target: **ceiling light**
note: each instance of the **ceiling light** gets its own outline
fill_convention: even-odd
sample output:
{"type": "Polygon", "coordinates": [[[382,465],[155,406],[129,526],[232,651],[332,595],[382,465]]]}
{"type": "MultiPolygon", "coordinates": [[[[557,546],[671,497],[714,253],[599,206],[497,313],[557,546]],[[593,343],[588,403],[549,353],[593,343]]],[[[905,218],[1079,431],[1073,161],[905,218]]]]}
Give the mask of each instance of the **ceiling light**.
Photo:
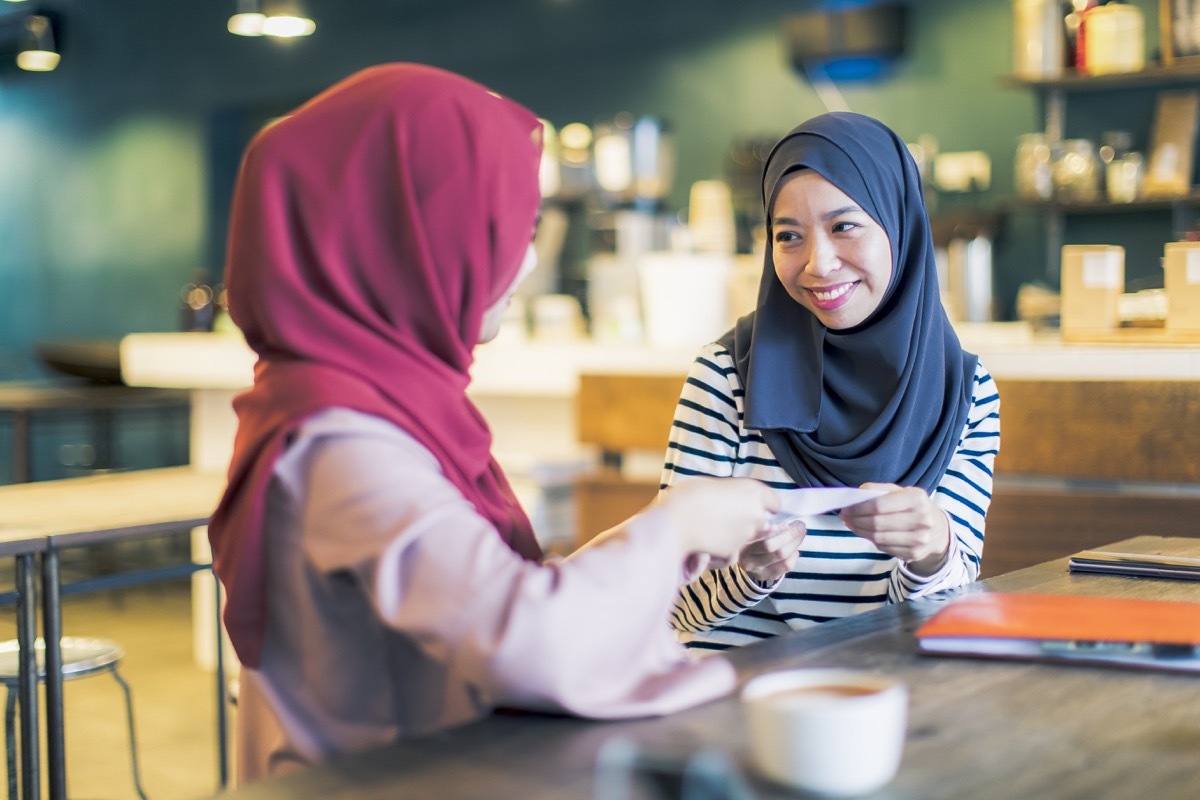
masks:
{"type": "Polygon", "coordinates": [[[315,31],[316,23],[308,17],[297,0],[238,0],[236,13],[230,17],[227,27],[231,33],[246,36],[270,36],[284,38],[292,38],[310,35],[315,31]]]}
{"type": "Polygon", "coordinates": [[[258,0],[238,0],[236,13],[228,19],[227,28],[233,34],[244,36],[262,36],[266,17],[261,12],[258,0]]]}
{"type": "Polygon", "coordinates": [[[52,71],[59,65],[60,55],[55,48],[53,33],[49,19],[40,15],[31,15],[25,22],[25,29],[16,62],[20,68],[29,71],[52,71]]]}
{"type": "Polygon", "coordinates": [[[300,0],[262,0],[262,10],[266,18],[264,25],[264,33],[269,36],[288,38],[307,36],[315,32],[316,24],[306,13],[300,0]]]}
{"type": "Polygon", "coordinates": [[[267,16],[263,24],[263,34],[271,36],[289,38],[311,35],[315,30],[316,25],[314,21],[306,17],[286,15],[267,16]]]}

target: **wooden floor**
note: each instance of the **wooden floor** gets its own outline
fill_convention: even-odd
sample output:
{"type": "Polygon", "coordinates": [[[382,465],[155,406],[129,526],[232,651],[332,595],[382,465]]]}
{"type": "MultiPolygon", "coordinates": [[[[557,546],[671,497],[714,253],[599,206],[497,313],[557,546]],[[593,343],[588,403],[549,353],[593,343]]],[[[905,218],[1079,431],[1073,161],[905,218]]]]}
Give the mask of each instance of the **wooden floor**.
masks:
{"type": "MultiPolygon", "coordinates": [[[[217,792],[216,700],[213,675],[198,668],[193,660],[190,583],[185,579],[143,587],[64,598],[63,626],[65,635],[100,636],[117,640],[126,652],[120,671],[132,688],[143,789],[151,800],[192,800],[217,792]]],[[[133,784],[123,696],[112,676],[103,673],[65,683],[64,694],[69,797],[112,800],[137,797],[133,784]]],[[[15,635],[12,607],[0,608],[0,637],[11,638],[15,635]]]]}

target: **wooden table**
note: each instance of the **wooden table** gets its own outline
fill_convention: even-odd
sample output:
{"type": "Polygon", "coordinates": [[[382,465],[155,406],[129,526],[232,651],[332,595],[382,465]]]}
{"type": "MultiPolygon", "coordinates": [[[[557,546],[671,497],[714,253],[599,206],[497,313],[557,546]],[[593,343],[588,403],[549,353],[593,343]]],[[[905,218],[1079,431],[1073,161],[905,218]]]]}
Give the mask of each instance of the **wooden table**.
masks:
{"type": "MultiPolygon", "coordinates": [[[[911,688],[910,720],[904,760],[895,781],[873,797],[918,800],[1012,798],[1200,798],[1200,677],[1109,668],[919,656],[912,631],[945,602],[945,597],[893,606],[742,648],[731,655],[743,681],[763,672],[796,667],[855,667],[901,676],[911,688]]],[[[746,764],[746,741],[741,710],[734,696],[678,715],[648,720],[603,723],[537,715],[501,714],[448,732],[333,761],[288,777],[250,785],[227,796],[240,800],[397,798],[450,800],[505,797],[532,800],[593,797],[594,764],[599,747],[614,736],[628,737],[647,747],[717,746],[739,763],[759,798],[792,798],[796,795],[756,779],[746,764]]],[[[966,588],[964,592],[996,591],[1175,599],[1200,602],[1200,582],[1069,574],[1065,558],[1006,574],[966,588]]],[[[1112,549],[1159,549],[1169,553],[1200,556],[1200,540],[1140,537],[1113,545],[1112,549]]]]}
{"type": "MultiPolygon", "coordinates": [[[[18,630],[21,647],[22,687],[27,663],[36,671],[32,643],[35,609],[26,600],[33,597],[33,556],[40,552],[45,670],[47,781],[50,800],[65,800],[67,793],[63,712],[61,583],[59,550],[206,525],[226,485],[224,474],[197,471],[189,467],[173,467],[4,486],[0,486],[0,555],[16,555],[18,573],[18,630]]],[[[22,688],[23,797],[39,799],[36,699],[36,675],[32,672],[30,696],[22,688]]],[[[223,676],[218,659],[218,732],[222,739],[219,755],[222,785],[225,779],[223,676]]]]}

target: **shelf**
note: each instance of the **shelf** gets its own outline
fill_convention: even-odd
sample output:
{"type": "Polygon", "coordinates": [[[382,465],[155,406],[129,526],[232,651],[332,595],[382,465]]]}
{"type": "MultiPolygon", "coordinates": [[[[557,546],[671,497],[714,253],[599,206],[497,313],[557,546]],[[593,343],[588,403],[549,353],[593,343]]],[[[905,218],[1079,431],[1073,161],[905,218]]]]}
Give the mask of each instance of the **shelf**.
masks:
{"type": "MultiPolygon", "coordinates": [[[[1053,77],[1034,77],[1012,74],[996,78],[1002,85],[1034,92],[1040,101],[1045,134],[1050,141],[1062,141],[1067,135],[1067,108],[1070,98],[1091,92],[1095,101],[1111,107],[1108,112],[1116,120],[1121,120],[1127,104],[1123,102],[1109,102],[1095,92],[1111,92],[1114,100],[1142,93],[1152,95],[1154,90],[1172,88],[1192,89],[1200,87],[1200,59],[1188,58],[1167,65],[1155,63],[1137,72],[1096,75],[1081,74],[1072,69],[1053,77]]],[[[1192,186],[1189,194],[1181,197],[1160,197],[1140,199],[1127,203],[1112,202],[1105,197],[1089,202],[1075,202],[1062,198],[1035,200],[1013,197],[1000,200],[997,209],[1012,213],[1031,213],[1041,216],[1044,224],[1043,242],[1045,249],[1046,281],[1054,286],[1060,280],[1061,248],[1065,242],[1069,218],[1073,228],[1087,222],[1090,215],[1091,226],[1114,227],[1113,235],[1117,236],[1125,221],[1118,215],[1149,215],[1138,219],[1129,218],[1129,222],[1140,222],[1150,217],[1169,216],[1171,229],[1176,235],[1195,226],[1200,206],[1200,186],[1192,186]]],[[[1136,247],[1144,251],[1148,246],[1139,239],[1136,247]]],[[[1149,259],[1148,253],[1141,253],[1141,260],[1149,259]]]]}
{"type": "Polygon", "coordinates": [[[1062,331],[1062,342],[1070,344],[1092,344],[1105,345],[1118,344],[1180,346],[1200,344],[1200,331],[1170,330],[1163,328],[1119,328],[1108,331],[1062,331]]]}
{"type": "Polygon", "coordinates": [[[1008,86],[1041,89],[1059,89],[1071,91],[1095,91],[1163,86],[1175,84],[1200,83],[1200,67],[1190,63],[1185,65],[1156,65],[1137,72],[1094,76],[1067,71],[1062,76],[1050,78],[1029,78],[1015,75],[1003,76],[1000,81],[1008,86]]]}
{"type": "Polygon", "coordinates": [[[1044,210],[1067,214],[1087,214],[1122,213],[1173,209],[1180,206],[1191,206],[1200,205],[1200,189],[1194,189],[1191,194],[1182,197],[1166,198],[1141,199],[1130,202],[1114,202],[1106,200],[1084,201],[1037,200],[1018,198],[1010,198],[1000,204],[1001,208],[1015,210],[1044,210]]]}

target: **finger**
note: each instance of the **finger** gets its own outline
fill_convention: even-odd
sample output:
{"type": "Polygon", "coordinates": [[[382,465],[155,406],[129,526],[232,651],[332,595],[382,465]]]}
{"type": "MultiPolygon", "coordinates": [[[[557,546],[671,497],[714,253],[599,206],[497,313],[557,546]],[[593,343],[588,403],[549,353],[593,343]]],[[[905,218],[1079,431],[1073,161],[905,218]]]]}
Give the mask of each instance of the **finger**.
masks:
{"type": "Polygon", "coordinates": [[[894,526],[882,520],[878,517],[867,517],[855,524],[846,523],[852,533],[872,543],[881,551],[889,553],[898,546],[902,546],[913,538],[915,529],[911,526],[899,525],[894,526]]]}
{"type": "Polygon", "coordinates": [[[749,562],[741,562],[742,567],[747,571],[759,576],[769,573],[776,568],[776,566],[783,562],[777,559],[762,559],[749,562]]]}
{"type": "Polygon", "coordinates": [[[742,552],[741,558],[742,562],[749,561],[761,564],[782,560],[798,554],[800,542],[789,537],[776,542],[772,541],[768,547],[765,542],[761,547],[751,548],[747,547],[742,552]]]}
{"type": "Polygon", "coordinates": [[[895,490],[874,498],[868,499],[842,509],[840,514],[858,517],[888,513],[901,509],[913,503],[913,498],[906,494],[906,490],[895,490]]]}
{"type": "Polygon", "coordinates": [[[777,549],[768,549],[752,551],[743,551],[739,558],[739,562],[747,568],[751,567],[760,568],[787,558],[794,551],[790,546],[777,549]]]}
{"type": "Polygon", "coordinates": [[[773,514],[779,511],[782,506],[782,501],[778,492],[765,484],[766,483],[757,482],[760,489],[763,505],[766,511],[773,514]]]}
{"type": "Polygon", "coordinates": [[[790,572],[795,566],[799,558],[799,552],[795,551],[776,561],[767,568],[766,572],[770,575],[770,579],[774,580],[790,572]]]}
{"type": "Polygon", "coordinates": [[[784,574],[789,570],[789,565],[787,559],[780,559],[752,565],[742,564],[743,568],[757,579],[764,581],[772,581],[784,574]]]}
{"type": "Polygon", "coordinates": [[[801,539],[807,534],[807,526],[803,521],[796,519],[791,519],[779,526],[788,532],[793,538],[801,539]]]}
{"type": "Polygon", "coordinates": [[[872,484],[878,488],[883,488],[888,492],[878,497],[847,507],[844,511],[854,515],[897,513],[909,509],[922,507],[933,502],[928,495],[918,487],[898,487],[891,484],[872,484]]]}
{"type": "Polygon", "coordinates": [[[776,553],[783,553],[795,548],[803,538],[804,534],[802,533],[798,535],[788,528],[784,530],[776,533],[764,541],[764,545],[768,551],[776,553]]]}
{"type": "Polygon", "coordinates": [[[923,557],[933,552],[942,552],[947,545],[934,527],[922,527],[913,530],[903,531],[890,531],[881,534],[875,538],[876,546],[882,551],[891,553],[909,560],[923,557]]]}
{"type": "Polygon", "coordinates": [[[801,538],[806,531],[804,523],[797,520],[789,520],[785,522],[773,521],[766,524],[763,528],[760,535],[751,540],[751,544],[771,549],[777,549],[782,543],[801,538]]]}
{"type": "Polygon", "coordinates": [[[801,530],[799,531],[790,531],[786,536],[782,542],[776,549],[780,552],[797,552],[806,537],[807,530],[801,530]]]}
{"type": "Polygon", "coordinates": [[[881,526],[879,521],[885,514],[876,507],[876,501],[872,500],[843,510],[837,516],[853,531],[857,533],[869,530],[878,530],[881,526]]]}
{"type": "Polygon", "coordinates": [[[793,529],[788,529],[771,540],[769,544],[769,551],[777,557],[785,557],[798,553],[800,547],[806,535],[806,530],[797,531],[793,529]]]}
{"type": "Polygon", "coordinates": [[[847,525],[866,529],[879,530],[891,529],[902,530],[934,517],[930,512],[934,504],[923,491],[916,489],[915,493],[908,490],[887,495],[844,510],[840,516],[847,525]]]}

